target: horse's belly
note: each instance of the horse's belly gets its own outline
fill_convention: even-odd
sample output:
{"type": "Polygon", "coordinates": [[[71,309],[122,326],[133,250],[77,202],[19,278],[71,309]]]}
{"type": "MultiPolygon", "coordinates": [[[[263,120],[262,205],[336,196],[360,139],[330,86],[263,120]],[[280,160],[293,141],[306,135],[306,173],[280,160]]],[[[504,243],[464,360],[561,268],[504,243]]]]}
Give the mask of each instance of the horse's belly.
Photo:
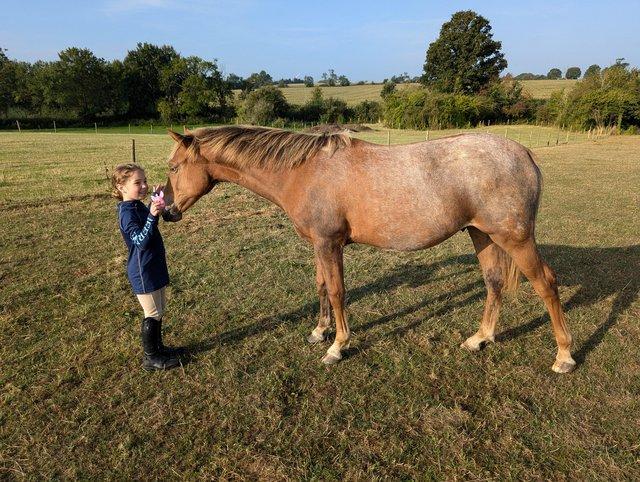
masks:
{"type": "Polygon", "coordinates": [[[364,224],[350,224],[350,238],[353,242],[371,245],[383,248],[406,251],[424,249],[436,245],[458,232],[466,223],[457,217],[445,220],[406,219],[401,222],[394,218],[378,219],[369,218],[364,224]]]}

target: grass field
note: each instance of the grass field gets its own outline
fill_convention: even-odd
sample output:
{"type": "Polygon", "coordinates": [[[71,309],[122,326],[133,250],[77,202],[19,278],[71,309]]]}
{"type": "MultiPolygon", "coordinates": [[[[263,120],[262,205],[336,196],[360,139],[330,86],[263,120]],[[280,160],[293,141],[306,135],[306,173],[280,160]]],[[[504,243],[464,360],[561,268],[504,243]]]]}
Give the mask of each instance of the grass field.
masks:
{"type": "MultiPolygon", "coordinates": [[[[166,324],[168,343],[188,345],[194,358],[180,370],[150,374],[141,370],[138,335],[140,312],[124,274],[125,248],[117,227],[114,201],[108,197],[105,168],[130,159],[130,134],[0,133],[0,196],[2,244],[0,251],[0,479],[168,479],[172,478],[277,479],[411,479],[638,480],[640,476],[640,323],[640,255],[639,232],[640,138],[634,135],[593,140],[579,137],[564,145],[535,148],[546,181],[536,234],[544,256],[559,274],[560,292],[574,336],[577,371],[561,377],[550,371],[556,347],[542,303],[525,281],[516,297],[503,304],[497,343],[473,355],[457,347],[478,328],[485,290],[469,237],[463,232],[431,250],[409,253],[390,252],[356,245],[346,249],[345,274],[353,341],[347,359],[327,369],[319,362],[328,345],[311,347],[304,342],[318,315],[311,248],[296,236],[287,218],[273,205],[236,186],[223,184],[196,204],[180,223],[162,225],[172,279],[166,324]]],[[[139,158],[152,182],[163,182],[171,141],[167,136],[135,135],[139,158]]],[[[426,133],[392,131],[391,143],[420,140],[426,133]]],[[[359,135],[386,143],[386,131],[359,135]]]]}
{"type": "Polygon", "coordinates": [[[523,90],[531,95],[533,98],[546,99],[550,98],[553,92],[563,90],[569,90],[574,86],[577,81],[576,80],[562,79],[557,80],[530,80],[520,81],[523,85],[523,90]]]}
{"type": "MultiPolygon", "coordinates": [[[[365,100],[381,101],[380,94],[383,84],[354,85],[343,87],[338,86],[332,87],[321,87],[325,98],[332,97],[342,99],[349,105],[354,105],[365,100]]],[[[562,79],[560,80],[539,80],[521,81],[525,92],[529,93],[534,98],[547,99],[551,96],[552,92],[572,88],[576,81],[562,79]]],[[[289,86],[281,89],[290,104],[303,104],[311,99],[313,88],[306,87],[302,84],[293,84],[289,86]]],[[[414,86],[419,84],[398,84],[397,88],[402,89],[414,86]]],[[[236,91],[237,96],[240,91],[236,91]]]]}

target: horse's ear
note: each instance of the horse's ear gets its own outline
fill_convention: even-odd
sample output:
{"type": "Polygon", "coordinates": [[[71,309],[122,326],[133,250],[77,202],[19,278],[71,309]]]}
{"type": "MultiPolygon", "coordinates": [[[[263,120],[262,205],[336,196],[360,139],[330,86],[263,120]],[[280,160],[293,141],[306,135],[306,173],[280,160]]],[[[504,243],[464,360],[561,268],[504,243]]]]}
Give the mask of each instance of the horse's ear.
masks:
{"type": "Polygon", "coordinates": [[[185,136],[182,135],[170,129],[168,129],[168,133],[175,141],[179,143],[183,142],[185,136]]]}

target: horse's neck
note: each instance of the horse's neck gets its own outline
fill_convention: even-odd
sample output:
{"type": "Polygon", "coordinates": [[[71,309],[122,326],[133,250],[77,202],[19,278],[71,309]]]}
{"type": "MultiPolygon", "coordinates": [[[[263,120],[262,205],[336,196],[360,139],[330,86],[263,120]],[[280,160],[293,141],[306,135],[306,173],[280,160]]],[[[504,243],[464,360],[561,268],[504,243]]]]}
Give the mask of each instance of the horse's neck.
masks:
{"type": "Polygon", "coordinates": [[[212,175],[216,180],[232,182],[246,188],[274,203],[282,207],[282,197],[281,195],[284,184],[283,173],[256,168],[242,169],[235,167],[219,164],[212,164],[212,175]]]}

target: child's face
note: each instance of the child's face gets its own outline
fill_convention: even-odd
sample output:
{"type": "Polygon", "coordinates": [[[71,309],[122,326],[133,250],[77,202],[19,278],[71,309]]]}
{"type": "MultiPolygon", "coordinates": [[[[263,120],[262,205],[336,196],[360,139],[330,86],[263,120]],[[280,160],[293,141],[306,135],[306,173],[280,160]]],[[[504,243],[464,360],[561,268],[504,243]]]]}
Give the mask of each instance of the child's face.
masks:
{"type": "Polygon", "coordinates": [[[122,194],[124,201],[137,200],[143,199],[147,194],[148,189],[147,180],[144,171],[136,170],[130,176],[124,183],[118,186],[118,189],[122,194]]]}

